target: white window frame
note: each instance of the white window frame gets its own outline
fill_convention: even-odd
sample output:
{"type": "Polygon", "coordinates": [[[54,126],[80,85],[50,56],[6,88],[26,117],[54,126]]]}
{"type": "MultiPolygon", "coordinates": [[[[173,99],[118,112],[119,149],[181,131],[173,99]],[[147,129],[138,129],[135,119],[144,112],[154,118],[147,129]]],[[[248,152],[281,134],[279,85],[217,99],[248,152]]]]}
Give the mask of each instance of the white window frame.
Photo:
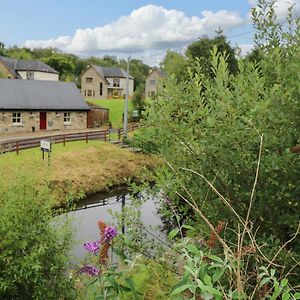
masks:
{"type": "Polygon", "coordinates": [[[22,125],[22,113],[20,112],[12,112],[12,124],[15,125],[22,125]]]}
{"type": "Polygon", "coordinates": [[[71,113],[69,112],[64,112],[64,124],[71,124],[71,113]]]}
{"type": "Polygon", "coordinates": [[[113,87],[120,87],[120,78],[113,78],[113,87]]]}

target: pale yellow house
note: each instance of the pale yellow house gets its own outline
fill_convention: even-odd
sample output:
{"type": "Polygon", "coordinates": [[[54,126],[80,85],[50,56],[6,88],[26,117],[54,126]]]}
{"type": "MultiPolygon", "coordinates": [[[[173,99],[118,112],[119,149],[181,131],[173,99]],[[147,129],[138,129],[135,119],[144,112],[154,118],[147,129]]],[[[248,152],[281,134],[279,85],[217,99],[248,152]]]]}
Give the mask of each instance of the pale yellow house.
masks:
{"type": "Polygon", "coordinates": [[[163,70],[156,68],[155,68],[151,70],[147,78],[146,77],[145,88],[145,97],[154,97],[157,93],[159,89],[161,82],[166,76],[166,74],[163,70]]]}
{"type": "Polygon", "coordinates": [[[59,81],[59,73],[51,67],[40,61],[31,60],[17,59],[0,56],[0,73],[2,78],[18,79],[31,80],[38,80],[55,81],[59,81]]]}
{"type": "MultiPolygon", "coordinates": [[[[89,65],[86,69],[81,76],[81,91],[82,95],[86,98],[107,99],[125,97],[126,90],[126,86],[127,74],[124,70],[118,67],[104,67],[93,65],[89,65]]],[[[132,97],[133,93],[134,85],[134,78],[129,74],[129,97],[132,97]]]]}

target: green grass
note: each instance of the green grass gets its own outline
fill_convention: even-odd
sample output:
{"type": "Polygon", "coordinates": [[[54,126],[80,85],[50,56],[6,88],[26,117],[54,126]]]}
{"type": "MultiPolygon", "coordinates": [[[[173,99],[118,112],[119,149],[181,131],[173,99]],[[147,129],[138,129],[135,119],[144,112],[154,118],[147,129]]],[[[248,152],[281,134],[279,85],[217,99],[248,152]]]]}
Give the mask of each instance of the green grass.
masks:
{"type": "Polygon", "coordinates": [[[65,147],[61,144],[54,145],[51,155],[51,162],[49,167],[46,153],[45,160],[42,160],[42,155],[39,148],[25,150],[21,150],[19,156],[14,152],[0,155],[0,169],[4,174],[0,176],[0,193],[3,186],[8,187],[21,180],[30,177],[36,184],[41,186],[46,184],[52,187],[53,197],[60,200],[59,202],[64,202],[66,195],[70,193],[76,197],[83,194],[105,190],[111,186],[123,184],[126,182],[126,178],[134,177],[139,178],[142,174],[145,167],[150,167],[154,166],[154,161],[151,157],[141,154],[137,154],[133,153],[128,150],[119,148],[109,143],[97,141],[90,141],[87,145],[84,141],[68,142],[65,147]]]}
{"type": "MultiPolygon", "coordinates": [[[[123,127],[122,116],[123,116],[125,101],[124,99],[87,99],[88,101],[100,106],[104,108],[108,108],[109,110],[109,120],[114,128],[119,128],[123,127]]],[[[131,112],[133,108],[131,100],[129,100],[128,107],[128,111],[131,112]]]]}

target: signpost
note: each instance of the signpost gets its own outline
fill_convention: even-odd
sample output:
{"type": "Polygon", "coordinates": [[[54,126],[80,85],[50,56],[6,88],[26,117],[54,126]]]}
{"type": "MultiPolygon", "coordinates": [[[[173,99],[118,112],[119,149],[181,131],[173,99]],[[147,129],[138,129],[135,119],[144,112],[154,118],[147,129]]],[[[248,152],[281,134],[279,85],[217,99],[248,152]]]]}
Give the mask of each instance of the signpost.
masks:
{"type": "Polygon", "coordinates": [[[40,142],[40,146],[42,153],[42,159],[44,160],[45,156],[44,158],[44,153],[47,152],[48,154],[48,166],[50,166],[50,158],[51,148],[52,150],[51,145],[51,141],[47,140],[41,140],[40,142]]]}

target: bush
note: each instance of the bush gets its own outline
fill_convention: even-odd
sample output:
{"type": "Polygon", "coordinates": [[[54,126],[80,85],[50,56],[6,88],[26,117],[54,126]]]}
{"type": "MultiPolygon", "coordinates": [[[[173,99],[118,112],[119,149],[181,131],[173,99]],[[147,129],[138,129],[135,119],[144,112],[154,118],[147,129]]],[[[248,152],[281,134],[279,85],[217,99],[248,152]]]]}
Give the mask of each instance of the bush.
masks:
{"type": "Polygon", "coordinates": [[[1,189],[0,198],[0,234],[1,238],[0,245],[0,299],[57,299],[61,298],[68,299],[73,299],[72,292],[72,285],[68,278],[68,262],[70,259],[69,252],[71,244],[71,232],[68,224],[54,224],[50,205],[47,195],[47,191],[39,191],[29,182],[16,185],[8,189],[1,189]]]}

